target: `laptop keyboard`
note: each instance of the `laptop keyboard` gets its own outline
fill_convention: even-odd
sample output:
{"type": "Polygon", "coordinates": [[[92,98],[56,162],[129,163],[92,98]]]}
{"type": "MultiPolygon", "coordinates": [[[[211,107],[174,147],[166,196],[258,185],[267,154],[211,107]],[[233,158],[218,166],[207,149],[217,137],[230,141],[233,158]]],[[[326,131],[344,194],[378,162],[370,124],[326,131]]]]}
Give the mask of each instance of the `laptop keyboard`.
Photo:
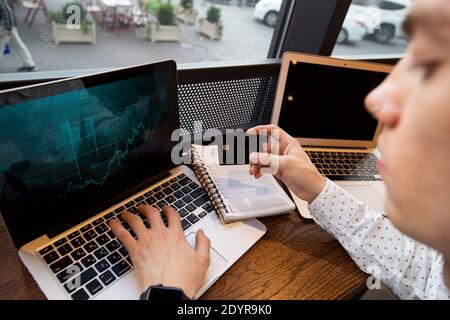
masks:
{"type": "MultiPolygon", "coordinates": [[[[92,298],[117,280],[125,275],[133,268],[131,260],[126,249],[113,233],[108,224],[110,219],[117,218],[135,239],[136,236],[129,225],[122,219],[121,214],[127,210],[132,213],[139,215],[148,229],[150,226],[145,216],[138,211],[137,206],[141,204],[148,204],[160,209],[167,204],[177,209],[180,215],[183,230],[187,229],[214,210],[207,195],[201,187],[183,174],[180,174],[170,180],[137,197],[123,205],[84,225],[77,230],[64,237],[59,239],[39,250],[39,254],[72,299],[77,300],[84,300],[92,298]],[[78,276],[79,283],[73,279],[78,276]]],[[[167,227],[167,217],[161,212],[161,217],[167,227]]]]}
{"type": "Polygon", "coordinates": [[[382,181],[376,169],[376,163],[377,159],[373,154],[364,152],[343,152],[321,151],[309,151],[308,149],[307,153],[313,163],[323,175],[332,180],[366,181],[382,181]]]}

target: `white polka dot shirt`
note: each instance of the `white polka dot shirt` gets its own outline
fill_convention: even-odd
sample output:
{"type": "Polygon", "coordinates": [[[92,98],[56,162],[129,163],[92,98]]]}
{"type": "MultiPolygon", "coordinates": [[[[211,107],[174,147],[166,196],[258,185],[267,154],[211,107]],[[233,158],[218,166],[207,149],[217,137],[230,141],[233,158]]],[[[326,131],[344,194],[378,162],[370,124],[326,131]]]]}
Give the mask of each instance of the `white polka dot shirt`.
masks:
{"type": "Polygon", "coordinates": [[[445,284],[443,276],[444,256],[438,252],[410,238],[395,228],[390,221],[380,213],[370,209],[347,192],[327,179],[326,185],[321,193],[309,206],[311,214],[316,222],[336,238],[347,251],[351,257],[364,272],[371,274],[387,286],[401,299],[450,299],[450,293],[445,284]]]}

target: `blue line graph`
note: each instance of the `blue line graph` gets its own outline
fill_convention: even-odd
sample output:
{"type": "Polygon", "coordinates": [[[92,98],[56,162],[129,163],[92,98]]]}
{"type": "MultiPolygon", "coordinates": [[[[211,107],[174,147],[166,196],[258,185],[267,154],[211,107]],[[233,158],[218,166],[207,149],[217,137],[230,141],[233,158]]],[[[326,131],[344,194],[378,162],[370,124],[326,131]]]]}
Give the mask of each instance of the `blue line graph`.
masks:
{"type": "Polygon", "coordinates": [[[75,190],[79,190],[84,188],[90,185],[97,185],[102,186],[106,181],[106,180],[110,175],[111,171],[111,167],[116,161],[120,161],[124,159],[129,152],[129,147],[134,143],[134,139],[139,135],[139,130],[144,128],[143,124],[139,124],[136,128],[133,128],[133,136],[127,139],[126,149],[123,151],[117,149],[112,159],[108,163],[107,168],[108,168],[106,172],[103,176],[99,181],[92,179],[86,181],[81,185],[75,185],[70,182],[65,193],[65,195],[75,190]]]}
{"type": "MultiPolygon", "coordinates": [[[[139,117],[136,104],[128,107],[125,113],[125,118],[129,126],[132,127],[130,136],[126,140],[125,146],[122,151],[118,149],[118,142],[114,134],[114,142],[110,145],[115,145],[116,149],[113,156],[106,163],[106,169],[102,176],[98,179],[88,179],[83,182],[77,160],[77,166],[78,174],[82,183],[78,184],[71,182],[68,183],[64,195],[66,195],[76,190],[80,190],[92,185],[103,186],[112,173],[112,167],[116,162],[120,162],[129,154],[130,148],[135,144],[137,136],[138,138],[141,132],[146,129],[143,123],[139,121],[139,117]]],[[[70,143],[75,150],[74,144],[81,139],[80,134],[80,128],[75,127],[71,129],[68,122],[61,124],[61,128],[63,139],[69,139],[65,141],[70,143]]],[[[88,118],[84,121],[86,128],[87,137],[92,137],[94,140],[96,153],[98,159],[97,138],[96,131],[93,118],[88,118]]],[[[97,164],[101,164],[99,160],[97,164]]]]}

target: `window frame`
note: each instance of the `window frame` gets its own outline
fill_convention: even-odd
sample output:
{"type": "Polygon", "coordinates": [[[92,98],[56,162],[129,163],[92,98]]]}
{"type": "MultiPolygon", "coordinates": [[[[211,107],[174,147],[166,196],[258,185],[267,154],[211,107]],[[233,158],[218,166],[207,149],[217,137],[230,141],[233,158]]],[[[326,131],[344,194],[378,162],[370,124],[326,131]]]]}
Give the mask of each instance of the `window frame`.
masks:
{"type": "Polygon", "coordinates": [[[268,58],[281,58],[284,52],[291,51],[329,56],[332,54],[338,36],[345,19],[352,0],[284,0],[280,9],[279,20],[274,33],[268,55],[268,58]],[[308,30],[299,34],[298,30],[308,30]],[[283,24],[279,21],[283,19],[283,24]]]}

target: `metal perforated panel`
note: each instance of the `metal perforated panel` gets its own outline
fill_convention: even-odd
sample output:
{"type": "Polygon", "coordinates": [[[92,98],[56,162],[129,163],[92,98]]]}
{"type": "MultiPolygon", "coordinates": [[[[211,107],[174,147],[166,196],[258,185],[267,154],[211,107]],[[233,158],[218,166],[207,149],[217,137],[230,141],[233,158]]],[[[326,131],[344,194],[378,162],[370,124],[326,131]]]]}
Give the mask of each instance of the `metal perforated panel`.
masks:
{"type": "Polygon", "coordinates": [[[250,124],[259,122],[266,123],[270,122],[271,115],[276,92],[278,75],[272,75],[238,79],[198,83],[180,84],[179,89],[180,123],[182,128],[187,130],[192,133],[200,130],[194,130],[194,122],[198,121],[202,121],[202,129],[221,129],[239,127],[245,127],[250,124]]]}

